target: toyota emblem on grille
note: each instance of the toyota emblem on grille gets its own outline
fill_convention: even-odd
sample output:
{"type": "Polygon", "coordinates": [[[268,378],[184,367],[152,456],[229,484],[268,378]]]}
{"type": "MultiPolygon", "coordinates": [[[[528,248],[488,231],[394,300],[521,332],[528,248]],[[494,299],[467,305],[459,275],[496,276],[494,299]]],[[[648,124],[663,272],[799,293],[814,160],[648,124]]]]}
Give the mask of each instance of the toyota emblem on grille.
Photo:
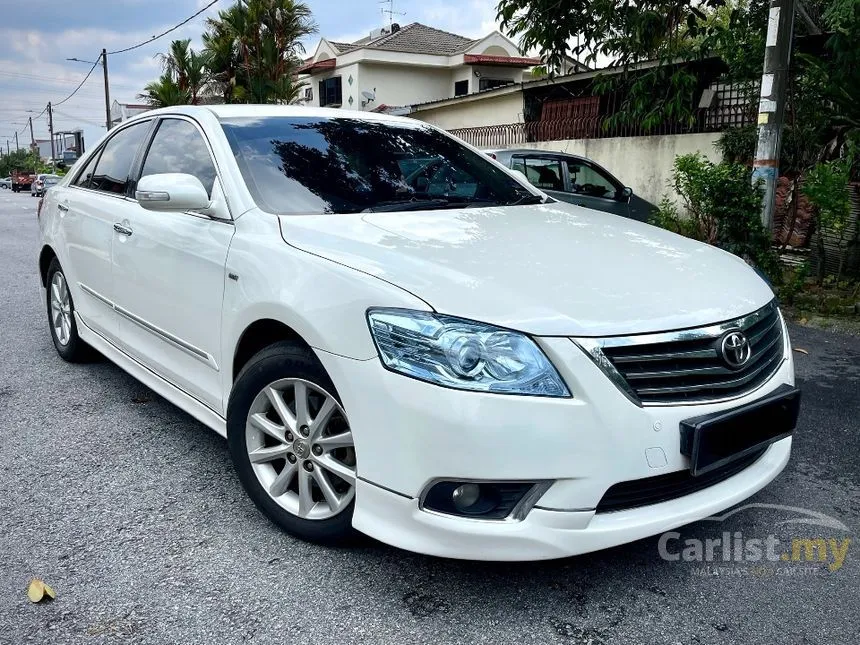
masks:
{"type": "Polygon", "coordinates": [[[751,354],[751,347],[748,339],[741,331],[732,331],[724,336],[721,342],[720,349],[723,360],[730,368],[737,369],[742,367],[749,361],[751,354]]]}

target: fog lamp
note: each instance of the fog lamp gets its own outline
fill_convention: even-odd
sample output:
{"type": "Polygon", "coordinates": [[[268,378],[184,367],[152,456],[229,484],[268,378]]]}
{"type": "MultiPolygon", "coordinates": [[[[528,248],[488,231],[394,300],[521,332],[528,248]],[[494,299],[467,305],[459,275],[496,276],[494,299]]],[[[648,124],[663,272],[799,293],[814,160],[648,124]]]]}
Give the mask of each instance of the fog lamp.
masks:
{"type": "Polygon", "coordinates": [[[452,494],[452,500],[455,508],[460,511],[465,511],[479,500],[481,491],[479,485],[474,483],[466,483],[455,488],[452,494]]]}

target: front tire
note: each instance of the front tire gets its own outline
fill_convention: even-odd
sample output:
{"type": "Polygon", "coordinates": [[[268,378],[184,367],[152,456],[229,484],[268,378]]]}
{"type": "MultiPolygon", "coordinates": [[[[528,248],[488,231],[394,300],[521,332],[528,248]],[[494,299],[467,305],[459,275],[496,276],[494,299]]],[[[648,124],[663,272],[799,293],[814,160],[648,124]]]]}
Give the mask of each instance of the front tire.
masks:
{"type": "Polygon", "coordinates": [[[238,375],[229,401],[227,420],[228,445],[235,469],[244,488],[259,509],[282,529],[304,540],[326,544],[343,544],[356,535],[352,526],[356,475],[356,458],[351,429],[333,384],[313,352],[308,348],[293,342],[279,342],[261,351],[250,360],[238,375]]]}
{"type": "Polygon", "coordinates": [[[58,260],[54,257],[49,267],[46,280],[46,304],[50,331],[54,345],[61,358],[70,363],[88,362],[93,359],[96,352],[79,337],[74,314],[75,310],[73,300],[65,276],[58,260]]]}

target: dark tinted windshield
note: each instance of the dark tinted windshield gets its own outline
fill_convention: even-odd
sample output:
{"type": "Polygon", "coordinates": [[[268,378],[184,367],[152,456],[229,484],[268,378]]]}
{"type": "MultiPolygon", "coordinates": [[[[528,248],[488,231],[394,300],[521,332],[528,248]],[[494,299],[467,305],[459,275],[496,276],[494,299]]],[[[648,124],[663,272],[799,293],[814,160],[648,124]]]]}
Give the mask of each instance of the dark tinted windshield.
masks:
{"type": "Polygon", "coordinates": [[[260,207],[273,213],[352,213],[361,211],[459,207],[471,204],[513,204],[532,198],[532,193],[485,159],[446,136],[418,122],[384,122],[351,118],[298,117],[224,118],[222,123],[249,189],[260,207]]]}

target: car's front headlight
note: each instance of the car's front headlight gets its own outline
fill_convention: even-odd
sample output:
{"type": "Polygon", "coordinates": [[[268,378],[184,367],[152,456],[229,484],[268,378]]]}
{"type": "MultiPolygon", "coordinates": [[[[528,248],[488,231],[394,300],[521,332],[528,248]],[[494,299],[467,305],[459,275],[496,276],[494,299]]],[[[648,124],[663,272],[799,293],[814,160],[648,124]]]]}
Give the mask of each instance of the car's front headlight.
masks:
{"type": "Polygon", "coordinates": [[[433,383],[453,388],[486,392],[553,397],[571,397],[570,392],[556,370],[535,342],[523,334],[486,324],[433,313],[400,309],[372,309],[367,312],[370,330],[385,366],[393,371],[433,383]]]}

